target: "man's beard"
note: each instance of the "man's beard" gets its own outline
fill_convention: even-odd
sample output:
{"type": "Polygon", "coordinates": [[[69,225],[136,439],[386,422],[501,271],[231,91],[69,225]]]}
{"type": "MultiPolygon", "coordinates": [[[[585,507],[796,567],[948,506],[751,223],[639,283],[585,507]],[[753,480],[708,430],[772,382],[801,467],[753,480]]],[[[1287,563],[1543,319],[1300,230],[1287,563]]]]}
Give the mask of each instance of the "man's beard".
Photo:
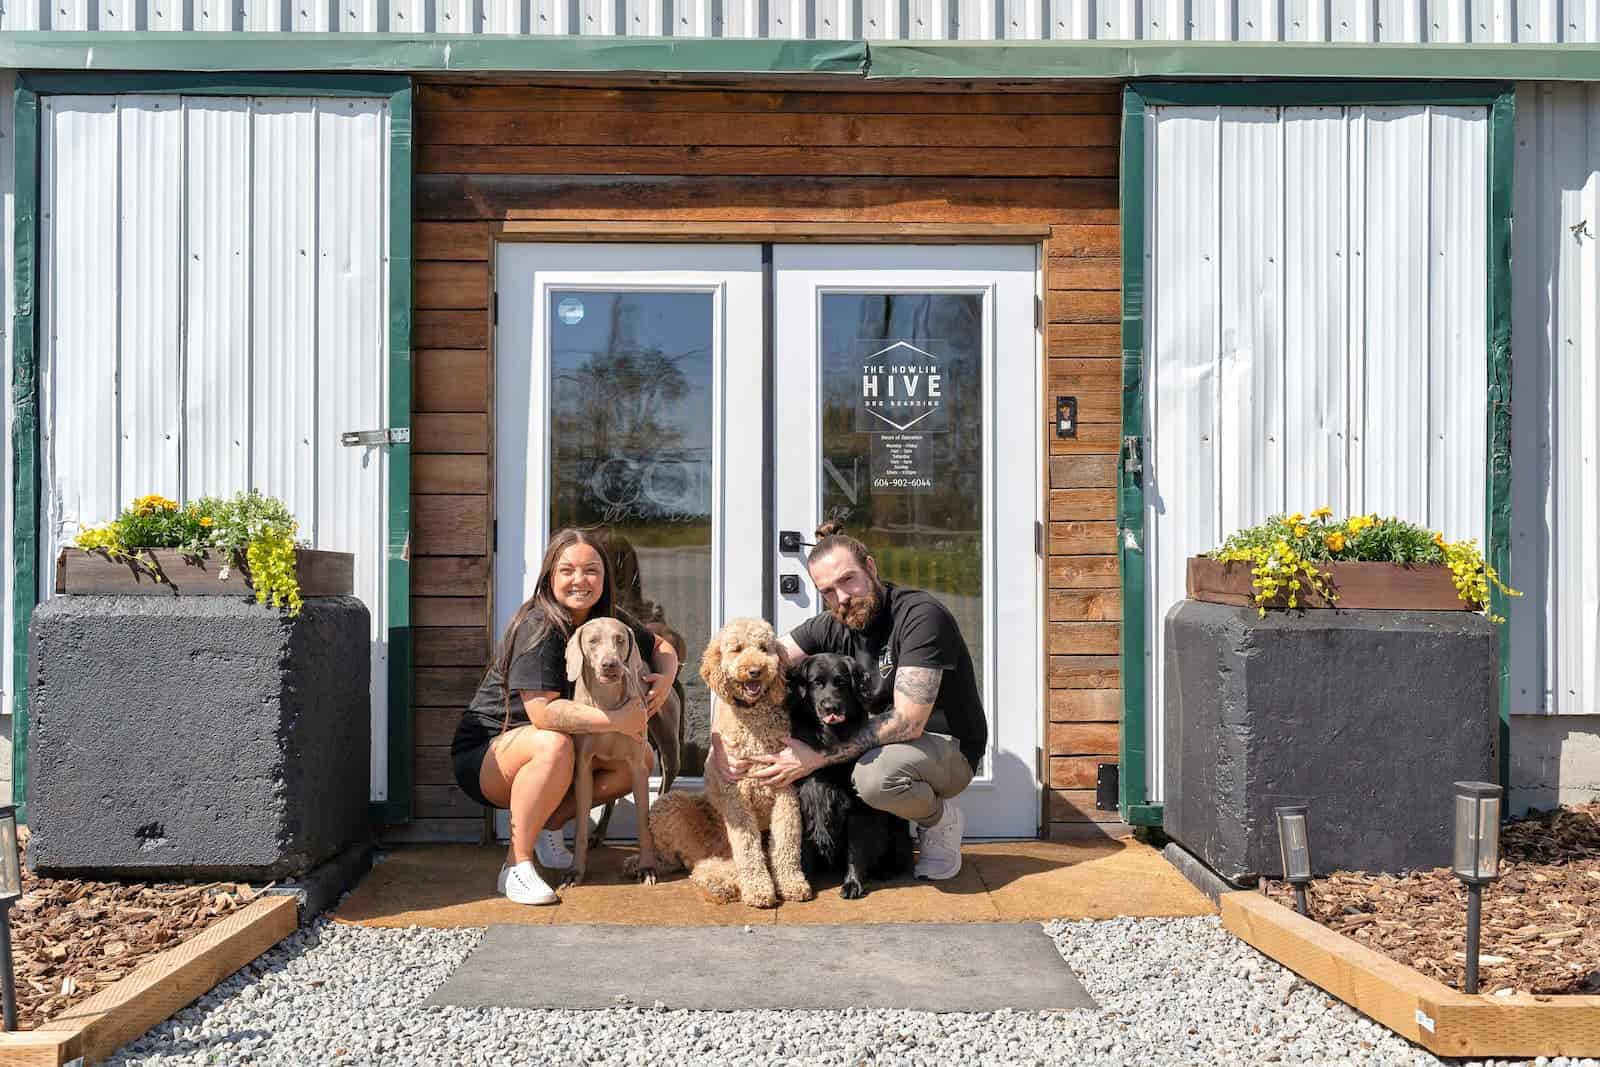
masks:
{"type": "Polygon", "coordinates": [[[842,608],[837,605],[829,609],[834,618],[850,629],[861,632],[872,622],[884,600],[884,588],[880,582],[873,580],[870,596],[863,598],[852,598],[847,608],[842,608]]]}

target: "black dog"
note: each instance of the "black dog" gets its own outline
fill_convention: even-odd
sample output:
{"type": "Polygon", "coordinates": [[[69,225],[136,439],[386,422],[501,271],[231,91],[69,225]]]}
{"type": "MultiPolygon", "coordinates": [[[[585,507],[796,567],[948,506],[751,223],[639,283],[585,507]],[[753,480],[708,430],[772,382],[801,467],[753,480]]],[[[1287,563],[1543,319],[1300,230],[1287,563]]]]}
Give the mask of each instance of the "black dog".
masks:
{"type": "MultiPolygon", "coordinates": [[[[803,820],[803,869],[808,879],[844,869],[842,893],[847,900],[865,896],[865,879],[889,880],[911,870],[913,859],[909,823],[904,818],[869,807],[856,795],[851,779],[855,761],[827,765],[800,782],[798,790],[803,820]]],[[[880,687],[864,668],[850,657],[836,654],[811,655],[790,673],[788,703],[792,735],[821,752],[836,748],[855,734],[881,703],[880,687]]]]}

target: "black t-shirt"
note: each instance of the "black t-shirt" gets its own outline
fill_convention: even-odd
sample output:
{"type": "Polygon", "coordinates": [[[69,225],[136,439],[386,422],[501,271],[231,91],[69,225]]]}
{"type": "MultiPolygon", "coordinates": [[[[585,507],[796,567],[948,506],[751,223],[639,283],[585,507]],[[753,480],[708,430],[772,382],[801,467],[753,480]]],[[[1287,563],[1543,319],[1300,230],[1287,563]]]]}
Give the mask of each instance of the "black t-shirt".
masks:
{"type": "Polygon", "coordinates": [[[849,655],[882,680],[886,690],[891,692],[898,667],[936,668],[945,671],[925,730],[954,736],[975,771],[987,745],[988,727],[970,655],[955,618],[939,600],[925,591],[884,583],[885,601],[865,631],[852,630],[825,612],[796,627],[789,635],[805,654],[828,652],[849,655]]]}
{"type": "MultiPolygon", "coordinates": [[[[508,672],[511,689],[535,692],[555,692],[563,699],[571,699],[575,686],[566,676],[565,652],[567,640],[557,629],[551,629],[541,641],[530,647],[522,647],[534,622],[525,621],[516,636],[516,647],[522,650],[512,659],[508,672]]],[[[506,720],[506,682],[491,664],[460,720],[451,747],[453,753],[480,747],[499,735],[506,720]]],[[[650,668],[655,638],[634,620],[623,618],[634,634],[647,672],[650,668]]],[[[529,724],[529,720],[521,700],[512,698],[507,729],[529,724]]]]}

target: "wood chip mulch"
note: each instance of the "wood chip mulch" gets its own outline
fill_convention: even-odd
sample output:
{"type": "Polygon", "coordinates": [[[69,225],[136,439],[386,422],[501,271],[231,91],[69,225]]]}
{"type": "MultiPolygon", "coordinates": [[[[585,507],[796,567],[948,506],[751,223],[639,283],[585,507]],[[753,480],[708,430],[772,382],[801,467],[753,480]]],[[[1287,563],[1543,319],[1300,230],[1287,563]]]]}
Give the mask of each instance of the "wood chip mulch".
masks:
{"type": "MultiPolygon", "coordinates": [[[[1539,994],[1600,994],[1600,805],[1600,801],[1517,819],[1502,826],[1500,879],[1484,888],[1480,951],[1480,993],[1514,990],[1539,994]]],[[[1446,867],[1398,876],[1341,872],[1313,882],[1308,890],[1311,917],[1339,932],[1456,989],[1462,988],[1467,890],[1446,867]]],[[[1294,907],[1293,888],[1284,882],[1262,883],[1273,900],[1294,907]]]]}
{"type": "Polygon", "coordinates": [[[32,1029],[129,974],[156,955],[175,946],[261,895],[262,890],[230,882],[203,884],[146,884],[42,878],[23,870],[23,894],[10,913],[19,1030],[32,1029]]]}

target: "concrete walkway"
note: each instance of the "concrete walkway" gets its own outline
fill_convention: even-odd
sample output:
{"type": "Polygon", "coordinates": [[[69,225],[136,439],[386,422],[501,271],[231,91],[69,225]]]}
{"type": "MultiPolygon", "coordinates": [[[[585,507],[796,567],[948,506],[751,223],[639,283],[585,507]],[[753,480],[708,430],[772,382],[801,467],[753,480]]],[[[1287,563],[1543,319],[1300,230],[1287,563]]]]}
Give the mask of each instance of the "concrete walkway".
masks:
{"type": "Polygon", "coordinates": [[[504,847],[455,845],[407,846],[390,849],[333,913],[336,921],[379,927],[481,928],[500,924],[532,925],[605,924],[680,926],[906,923],[1012,923],[1060,918],[1171,917],[1211,914],[1215,908],[1155,850],[1135,841],[1071,842],[1013,841],[966,845],[962,874],[948,882],[926,883],[908,879],[886,885],[869,882],[867,897],[843,900],[836,883],[818,886],[818,899],[765,910],[706,901],[681,874],[647,888],[624,878],[620,867],[629,850],[608,846],[592,854],[587,883],[563,892],[560,905],[538,907],[519,906],[496,894],[494,881],[504,854],[504,847]]]}
{"type": "Polygon", "coordinates": [[[770,1009],[841,1010],[848,1008],[978,1012],[999,1010],[1050,1011],[1096,1007],[1039,924],[919,924],[768,926],[714,930],[606,925],[490,926],[478,946],[425,1003],[434,1006],[546,1009],[612,1009],[627,1006],[728,1011],[770,1009]],[[530,981],[530,961],[537,961],[538,981],[530,981]]]}

